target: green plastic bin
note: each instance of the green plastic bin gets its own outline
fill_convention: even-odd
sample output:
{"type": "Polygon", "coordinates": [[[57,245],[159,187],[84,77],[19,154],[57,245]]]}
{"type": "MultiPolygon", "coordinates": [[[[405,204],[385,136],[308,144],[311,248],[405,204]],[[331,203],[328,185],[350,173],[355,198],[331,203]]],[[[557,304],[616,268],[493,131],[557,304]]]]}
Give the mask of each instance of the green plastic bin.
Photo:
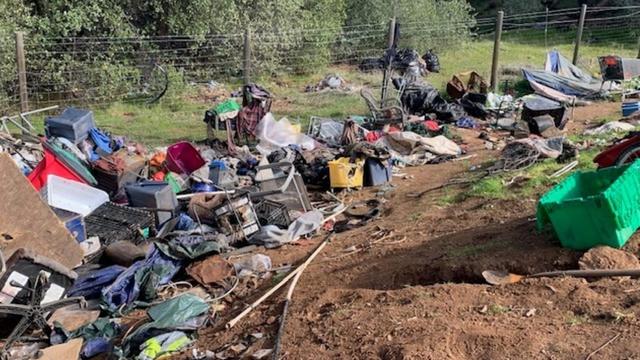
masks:
{"type": "Polygon", "coordinates": [[[540,199],[537,210],[537,223],[539,231],[551,224],[563,247],[579,250],[585,250],[600,245],[605,245],[616,248],[622,247],[633,233],[640,227],[640,159],[630,165],[588,172],[577,172],[549,191],[540,199]]]}

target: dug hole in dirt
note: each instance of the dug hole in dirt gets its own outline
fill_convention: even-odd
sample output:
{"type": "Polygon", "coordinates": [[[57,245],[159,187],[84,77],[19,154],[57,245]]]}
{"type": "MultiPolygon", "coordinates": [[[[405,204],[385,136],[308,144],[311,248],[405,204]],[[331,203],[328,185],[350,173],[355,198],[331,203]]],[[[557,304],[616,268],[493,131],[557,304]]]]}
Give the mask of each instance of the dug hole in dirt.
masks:
{"type": "MultiPolygon", "coordinates": [[[[523,274],[578,268],[582,253],[562,248],[551,235],[537,233],[534,220],[537,197],[490,201],[474,198],[443,207],[436,205],[440,191],[412,200],[406,194],[440,185],[476,164],[498,154],[484,149],[482,142],[460,130],[472,151],[481,154],[467,163],[452,162],[405,170],[413,179],[394,180],[395,189],[384,194],[386,201],[382,217],[364,227],[339,234],[303,274],[293,296],[282,341],[282,359],[631,359],[640,358],[640,280],[625,278],[591,280],[572,278],[526,279],[514,285],[488,286],[480,274],[485,270],[502,270],[523,274]],[[374,237],[381,229],[393,231],[387,239],[376,242],[374,237]]],[[[260,306],[234,328],[222,331],[213,328],[201,330],[197,347],[215,352],[241,342],[250,343],[247,349],[236,354],[233,358],[249,358],[256,350],[273,348],[283,298],[282,294],[260,306]],[[265,334],[258,340],[247,341],[251,334],[265,334]]],[[[266,251],[275,264],[295,263],[306,256],[321,239],[316,239],[285,249],[266,251]]],[[[576,108],[575,119],[593,120],[603,109],[576,108]]],[[[632,256],[638,254],[640,237],[636,234],[623,249],[632,256]]],[[[233,304],[233,313],[237,313],[273,284],[267,284],[242,304],[233,304]]],[[[354,194],[364,199],[381,196],[375,189],[354,194]]],[[[569,131],[580,131],[584,123],[575,121],[569,131]]],[[[610,114],[614,107],[605,104],[610,114]]]]}

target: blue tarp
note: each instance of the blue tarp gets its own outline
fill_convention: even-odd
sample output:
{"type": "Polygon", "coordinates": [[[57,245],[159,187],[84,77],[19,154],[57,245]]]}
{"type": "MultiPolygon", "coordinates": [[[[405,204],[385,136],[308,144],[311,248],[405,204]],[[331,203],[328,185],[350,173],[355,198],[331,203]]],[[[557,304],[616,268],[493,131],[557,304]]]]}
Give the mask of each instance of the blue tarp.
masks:
{"type": "Polygon", "coordinates": [[[155,291],[157,287],[168,283],[179,270],[183,262],[172,258],[159,251],[154,245],[152,245],[146,258],[135,263],[122,273],[118,277],[111,285],[103,290],[103,301],[109,311],[115,311],[123,305],[128,306],[138,299],[145,300],[152,300],[155,296],[155,291]]]}
{"type": "Polygon", "coordinates": [[[547,55],[546,70],[532,70],[522,69],[523,75],[526,80],[535,82],[539,84],[560,92],[566,95],[573,96],[580,98],[590,99],[603,98],[607,93],[601,89],[602,82],[594,78],[569,62],[570,61],[554,50],[547,55]]]}
{"type": "Polygon", "coordinates": [[[125,271],[126,268],[117,265],[113,265],[105,268],[93,271],[78,277],[73,286],[68,292],[68,296],[82,296],[86,299],[92,299],[100,297],[102,289],[109,285],[111,285],[120,274],[125,271]]]}

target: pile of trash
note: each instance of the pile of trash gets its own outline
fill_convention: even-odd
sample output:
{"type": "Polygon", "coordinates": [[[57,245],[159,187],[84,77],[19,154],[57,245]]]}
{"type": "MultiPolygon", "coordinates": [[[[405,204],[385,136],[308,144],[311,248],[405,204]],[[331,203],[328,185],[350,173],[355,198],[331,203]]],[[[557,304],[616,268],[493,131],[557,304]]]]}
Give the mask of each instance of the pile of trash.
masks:
{"type": "Polygon", "coordinates": [[[355,116],[343,122],[313,117],[307,133],[285,118],[276,120],[270,112],[271,94],[253,83],[245,87],[242,106],[232,97],[206,112],[205,123],[228,130],[227,143],[212,137],[198,143],[181,141],[165,147],[151,149],[100,128],[91,111],[72,107],[45,119],[45,137],[26,136],[21,141],[4,132],[0,133],[0,191],[4,216],[0,219],[2,267],[0,282],[0,316],[3,320],[3,353],[13,359],[29,359],[37,352],[53,358],[63,352],[66,359],[90,358],[109,352],[123,358],[153,359],[185,348],[194,341],[194,330],[220,321],[218,314],[249,293],[259,282],[292,269],[290,264],[276,268],[269,257],[260,253],[260,248],[277,248],[320,233],[348,231],[368,223],[380,214],[381,201],[373,200],[360,204],[346,204],[330,191],[385,185],[388,192],[395,167],[421,164],[443,156],[454,157],[463,153],[461,147],[443,135],[424,136],[402,129],[368,130],[365,119],[355,116]],[[34,337],[36,341],[22,342],[24,336],[34,337]]]}

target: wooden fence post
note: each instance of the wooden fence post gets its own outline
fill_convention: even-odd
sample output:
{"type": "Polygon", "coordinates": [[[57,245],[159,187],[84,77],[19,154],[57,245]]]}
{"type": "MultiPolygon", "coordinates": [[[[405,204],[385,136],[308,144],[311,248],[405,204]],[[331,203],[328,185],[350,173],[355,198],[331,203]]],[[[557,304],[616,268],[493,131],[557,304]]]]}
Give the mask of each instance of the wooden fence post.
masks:
{"type": "Polygon", "coordinates": [[[503,29],[504,11],[498,11],[496,22],[492,63],[490,85],[492,91],[495,92],[498,87],[498,79],[499,57],[500,50],[502,31],[503,29]]]}
{"type": "Polygon", "coordinates": [[[396,17],[394,16],[391,20],[389,25],[388,44],[388,48],[390,48],[393,46],[395,39],[395,33],[396,21],[396,17]]]}
{"type": "Polygon", "coordinates": [[[17,68],[19,87],[20,109],[21,113],[27,112],[29,107],[28,104],[28,96],[26,74],[26,65],[24,49],[24,32],[15,32],[16,58],[17,68]]]}
{"type": "Polygon", "coordinates": [[[244,82],[245,86],[251,82],[251,32],[249,28],[246,28],[244,36],[244,64],[243,68],[244,82]]]}
{"type": "MultiPolygon", "coordinates": [[[[388,91],[389,83],[390,78],[393,59],[390,59],[390,64],[384,69],[380,104],[381,108],[385,108],[384,104],[385,104],[388,91]]],[[[396,16],[393,16],[389,24],[388,45],[388,49],[392,48],[395,41],[396,41],[395,36],[396,21],[396,16]]]]}
{"type": "Polygon", "coordinates": [[[581,8],[580,18],[579,21],[576,39],[576,43],[575,45],[573,57],[573,62],[572,60],[573,65],[577,65],[579,55],[579,51],[582,40],[583,33],[587,10],[587,5],[583,4],[581,8]]]}

